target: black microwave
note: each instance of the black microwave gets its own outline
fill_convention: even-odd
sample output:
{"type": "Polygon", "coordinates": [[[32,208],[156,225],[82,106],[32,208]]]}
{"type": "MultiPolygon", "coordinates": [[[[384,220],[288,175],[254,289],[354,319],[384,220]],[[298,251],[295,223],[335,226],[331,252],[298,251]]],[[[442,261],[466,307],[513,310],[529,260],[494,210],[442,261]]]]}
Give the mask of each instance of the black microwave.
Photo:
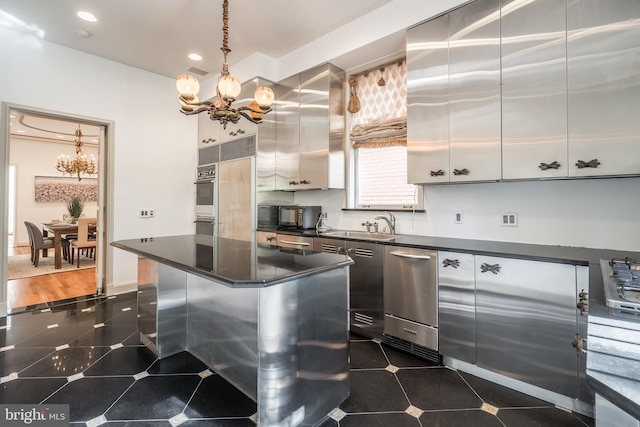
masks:
{"type": "Polygon", "coordinates": [[[279,209],[278,222],[278,226],[283,227],[289,227],[303,229],[314,229],[322,213],[322,206],[280,206],[279,209]]]}

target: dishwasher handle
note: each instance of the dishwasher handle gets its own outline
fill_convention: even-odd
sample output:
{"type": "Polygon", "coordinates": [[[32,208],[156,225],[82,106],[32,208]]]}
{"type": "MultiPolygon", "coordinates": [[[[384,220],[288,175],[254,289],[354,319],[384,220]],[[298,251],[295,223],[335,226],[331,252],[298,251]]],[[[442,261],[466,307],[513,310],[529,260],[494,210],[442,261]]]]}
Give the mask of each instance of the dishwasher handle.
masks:
{"type": "Polygon", "coordinates": [[[290,244],[301,246],[310,246],[310,243],[294,241],[284,240],[280,240],[281,243],[290,244]]]}
{"type": "Polygon", "coordinates": [[[428,260],[432,259],[433,258],[429,255],[421,255],[409,253],[401,251],[391,251],[390,254],[396,256],[406,258],[428,260]]]}

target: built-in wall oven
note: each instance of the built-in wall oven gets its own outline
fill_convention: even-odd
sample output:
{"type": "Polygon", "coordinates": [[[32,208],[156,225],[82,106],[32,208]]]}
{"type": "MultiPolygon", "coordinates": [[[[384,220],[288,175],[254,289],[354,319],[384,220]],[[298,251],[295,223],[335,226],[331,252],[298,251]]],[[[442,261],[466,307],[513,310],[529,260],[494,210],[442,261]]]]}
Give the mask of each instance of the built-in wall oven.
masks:
{"type": "Polygon", "coordinates": [[[196,234],[214,235],[216,193],[215,195],[216,164],[210,164],[212,165],[198,166],[195,184],[196,188],[196,206],[195,210],[196,218],[196,234]]]}

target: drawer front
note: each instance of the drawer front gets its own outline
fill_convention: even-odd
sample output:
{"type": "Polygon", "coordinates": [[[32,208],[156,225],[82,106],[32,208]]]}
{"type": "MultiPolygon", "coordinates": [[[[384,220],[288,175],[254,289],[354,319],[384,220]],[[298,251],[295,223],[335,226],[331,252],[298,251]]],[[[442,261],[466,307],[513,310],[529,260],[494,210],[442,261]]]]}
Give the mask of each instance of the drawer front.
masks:
{"type": "Polygon", "coordinates": [[[384,333],[431,349],[438,350],[438,330],[439,329],[413,322],[386,314],[385,316],[384,329],[384,333]]]}
{"type": "Polygon", "coordinates": [[[281,234],[277,234],[277,246],[297,249],[308,250],[313,250],[313,237],[305,237],[281,234]]]}
{"type": "Polygon", "coordinates": [[[259,244],[266,244],[275,246],[277,243],[277,234],[274,232],[257,231],[257,239],[259,244]]]}

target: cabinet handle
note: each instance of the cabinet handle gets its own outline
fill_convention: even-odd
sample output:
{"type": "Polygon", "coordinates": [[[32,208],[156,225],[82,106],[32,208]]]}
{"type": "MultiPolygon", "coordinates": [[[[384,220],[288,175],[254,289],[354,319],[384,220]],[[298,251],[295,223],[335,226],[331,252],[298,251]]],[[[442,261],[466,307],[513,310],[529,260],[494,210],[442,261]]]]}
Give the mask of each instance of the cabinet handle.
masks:
{"type": "Polygon", "coordinates": [[[267,236],[266,241],[271,242],[275,241],[277,239],[274,237],[268,237],[267,236]]]}
{"type": "Polygon", "coordinates": [[[580,169],[585,168],[597,168],[601,163],[597,160],[599,159],[593,159],[587,162],[579,159],[575,165],[580,169]]]}
{"type": "Polygon", "coordinates": [[[418,259],[427,260],[429,260],[433,257],[426,255],[420,255],[408,253],[400,251],[391,251],[390,254],[396,256],[405,258],[418,259]]]}
{"type": "Polygon", "coordinates": [[[416,330],[412,330],[407,328],[403,328],[403,332],[404,331],[408,333],[413,335],[417,335],[417,331],[416,330]]]}
{"type": "Polygon", "coordinates": [[[490,272],[497,275],[501,268],[499,264],[491,264],[483,263],[480,268],[482,273],[490,272]]]}
{"type": "Polygon", "coordinates": [[[197,219],[193,221],[195,222],[193,223],[204,223],[214,225],[216,221],[212,220],[197,219]]]}
{"type": "Polygon", "coordinates": [[[202,143],[205,144],[216,142],[216,139],[212,138],[207,138],[209,139],[204,139],[203,138],[202,143]]]}
{"type": "Polygon", "coordinates": [[[229,134],[231,136],[237,136],[238,133],[233,131],[230,131],[229,134]]]}
{"type": "Polygon", "coordinates": [[[310,243],[293,241],[283,240],[279,241],[282,243],[297,245],[300,246],[310,246],[310,243]]]}
{"type": "Polygon", "coordinates": [[[445,174],[444,170],[440,169],[436,171],[430,171],[430,176],[434,177],[437,176],[444,176],[445,174]]]}
{"type": "Polygon", "coordinates": [[[300,184],[310,184],[310,181],[305,179],[302,179],[300,182],[300,184]]]}
{"type": "Polygon", "coordinates": [[[587,339],[581,338],[579,334],[576,334],[575,338],[572,341],[572,346],[577,349],[576,350],[577,354],[583,353],[587,353],[587,352],[585,344],[587,343],[587,339]]]}
{"type": "Polygon", "coordinates": [[[454,268],[458,268],[460,264],[460,261],[456,259],[444,259],[442,263],[445,268],[450,266],[454,268]]]}
{"type": "Polygon", "coordinates": [[[539,168],[544,171],[544,170],[553,169],[560,169],[558,168],[562,165],[556,161],[554,161],[548,164],[543,162],[540,163],[539,168]]]}
{"type": "Polygon", "coordinates": [[[469,175],[470,171],[470,170],[465,168],[463,169],[454,169],[454,175],[458,176],[459,175],[469,175]]]}
{"type": "Polygon", "coordinates": [[[290,181],[289,180],[289,185],[297,185],[300,184],[296,181],[292,181],[294,180],[290,181]]]}

